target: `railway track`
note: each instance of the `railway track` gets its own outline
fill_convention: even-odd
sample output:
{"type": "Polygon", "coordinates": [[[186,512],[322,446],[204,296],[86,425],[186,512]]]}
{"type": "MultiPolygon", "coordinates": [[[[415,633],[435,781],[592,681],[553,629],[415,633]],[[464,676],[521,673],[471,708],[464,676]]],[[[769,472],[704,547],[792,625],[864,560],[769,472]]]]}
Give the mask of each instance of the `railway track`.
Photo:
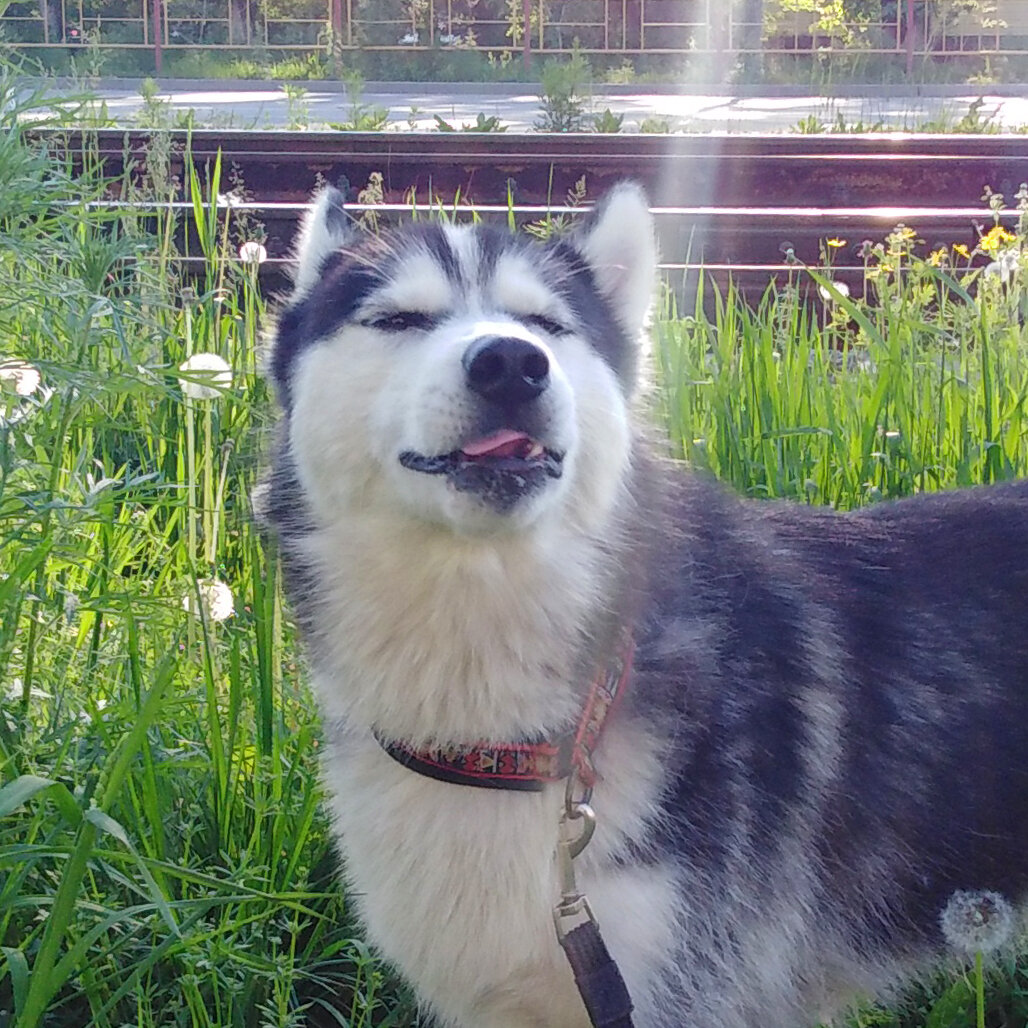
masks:
{"type": "MultiPolygon", "coordinates": [[[[374,174],[380,177],[381,202],[374,205],[383,218],[396,217],[413,202],[422,207],[475,211],[484,219],[531,221],[550,215],[572,215],[565,198],[583,178],[589,200],[626,176],[643,182],[654,202],[663,256],[672,274],[705,267],[717,277],[732,276],[746,288],[763,288],[774,273],[782,271],[787,249],[801,262],[816,263],[828,237],[847,241],[834,255],[843,277],[861,267],[857,252],[864,239],[880,240],[899,222],[913,229],[926,245],[962,243],[973,248],[980,227],[992,223],[982,196],[987,185],[1015,207],[1014,195],[1028,178],[1028,135],[699,135],[695,136],[421,133],[258,132],[197,130],[172,133],[173,171],[184,182],[187,152],[198,166],[210,166],[220,153],[224,176],[229,168],[244,183],[246,200],[238,206],[264,224],[270,261],[261,274],[278,279],[306,199],[321,181],[341,186],[360,214],[359,194],[374,174]]],[[[143,131],[102,130],[88,133],[37,133],[55,150],[71,154],[73,161],[97,163],[115,180],[129,164],[144,174],[151,138],[143,131]]]]}

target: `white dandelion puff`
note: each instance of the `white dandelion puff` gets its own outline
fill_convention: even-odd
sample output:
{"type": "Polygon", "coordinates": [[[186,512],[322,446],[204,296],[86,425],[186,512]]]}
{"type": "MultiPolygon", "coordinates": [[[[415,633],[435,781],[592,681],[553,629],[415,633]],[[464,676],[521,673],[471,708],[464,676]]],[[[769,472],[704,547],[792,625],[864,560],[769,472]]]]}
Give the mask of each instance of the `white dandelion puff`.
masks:
{"type": "Polygon", "coordinates": [[[991,952],[1002,946],[1011,936],[1014,925],[1014,913],[1010,904],[1001,894],[991,891],[955,891],[940,914],[940,924],[945,940],[953,949],[968,955],[991,952]]]}
{"type": "Polygon", "coordinates": [[[29,363],[14,359],[0,359],[0,391],[10,390],[20,397],[29,397],[41,388],[41,376],[39,371],[29,363]]]}
{"type": "Polygon", "coordinates": [[[819,294],[824,302],[831,303],[837,302],[839,297],[846,298],[850,297],[850,291],[846,283],[838,281],[832,281],[825,285],[819,286],[819,294]]]}
{"type": "Polygon", "coordinates": [[[266,249],[260,242],[254,241],[247,241],[240,245],[238,253],[240,260],[245,263],[254,264],[262,264],[267,260],[268,254],[266,249]]]}
{"type": "Polygon", "coordinates": [[[183,598],[182,605],[187,612],[198,614],[197,595],[198,592],[203,612],[207,619],[213,622],[223,622],[234,614],[234,598],[230,587],[219,579],[199,579],[196,584],[196,590],[190,589],[183,598]]]}
{"type": "Polygon", "coordinates": [[[196,400],[216,399],[227,389],[231,387],[232,378],[230,365],[219,355],[211,353],[197,353],[182,363],[178,368],[186,377],[178,379],[184,394],[191,399],[196,400]]]}
{"type": "Polygon", "coordinates": [[[1020,256],[1018,250],[1008,249],[997,253],[997,258],[985,267],[984,272],[985,277],[998,277],[1004,285],[1008,284],[1019,268],[1020,256]]]}

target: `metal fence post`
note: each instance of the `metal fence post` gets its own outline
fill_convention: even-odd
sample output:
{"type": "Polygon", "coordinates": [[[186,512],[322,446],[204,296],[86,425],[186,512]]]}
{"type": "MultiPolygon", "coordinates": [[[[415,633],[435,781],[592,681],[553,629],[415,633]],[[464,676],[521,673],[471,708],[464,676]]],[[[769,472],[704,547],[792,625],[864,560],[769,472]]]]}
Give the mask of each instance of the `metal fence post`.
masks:
{"type": "Polygon", "coordinates": [[[162,37],[163,22],[161,6],[161,0],[152,0],[152,17],[155,70],[158,75],[162,73],[162,37]]]}
{"type": "Polygon", "coordinates": [[[526,73],[530,71],[531,67],[531,16],[532,0],[523,0],[522,10],[523,18],[523,62],[526,73]]]}
{"type": "Polygon", "coordinates": [[[914,0],[907,0],[906,9],[906,73],[909,80],[913,77],[914,54],[914,31],[915,23],[914,0]]]}
{"type": "Polygon", "coordinates": [[[339,49],[343,44],[343,23],[342,0],[330,0],[330,21],[332,32],[332,48],[334,52],[331,56],[338,57],[340,53],[339,49]]]}

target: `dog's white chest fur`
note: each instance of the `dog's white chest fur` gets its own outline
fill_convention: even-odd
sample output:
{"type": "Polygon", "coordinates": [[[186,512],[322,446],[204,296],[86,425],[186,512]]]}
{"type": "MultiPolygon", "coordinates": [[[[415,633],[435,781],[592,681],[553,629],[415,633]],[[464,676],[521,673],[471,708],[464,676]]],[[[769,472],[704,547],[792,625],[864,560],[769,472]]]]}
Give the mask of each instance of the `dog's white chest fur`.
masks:
{"type": "MultiPolygon", "coordinates": [[[[540,793],[509,792],[440,783],[408,771],[387,755],[373,739],[347,737],[326,754],[328,780],[344,784],[331,799],[346,853],[351,892],[375,940],[448,1023],[490,1028],[585,1028],[589,1023],[564,956],[557,943],[551,912],[560,892],[554,857],[564,787],[550,786],[540,793]]],[[[669,876],[658,869],[625,869],[601,873],[583,856],[579,874],[626,980],[641,997],[663,947],[669,945],[675,904],[669,876]]],[[[597,803],[607,818],[596,846],[606,850],[621,803],[611,790],[602,790],[597,803]]]]}
{"type": "MultiPolygon", "coordinates": [[[[330,727],[326,769],[353,896],[375,944],[395,962],[447,1024],[485,1028],[576,1028],[589,1025],[565,957],[557,942],[551,912],[560,895],[555,858],[564,788],[555,784],[538,793],[485,789],[433,781],[400,765],[383,750],[367,726],[382,726],[394,738],[439,727],[439,739],[474,738],[471,726],[491,725],[497,739],[516,738],[566,709],[574,712],[569,660],[585,597],[595,596],[592,545],[567,539],[504,547],[465,544],[463,561],[450,541],[446,560],[433,550],[432,531],[422,538],[408,530],[399,544],[387,523],[353,520],[346,535],[317,536],[321,564],[344,573],[349,587],[324,600],[333,631],[320,640],[315,684],[330,727]],[[405,603],[433,615],[413,617],[404,632],[405,603]],[[577,557],[557,564],[555,553],[577,557]]],[[[626,979],[640,995],[670,931],[675,908],[668,876],[657,870],[597,870],[627,839],[640,832],[654,809],[657,769],[650,735],[616,723],[604,736],[596,758],[612,772],[599,783],[594,802],[600,818],[596,838],[579,862],[581,877],[626,979]]]]}
{"type": "Polygon", "coordinates": [[[333,801],[347,856],[347,869],[361,912],[381,949],[390,955],[443,1017],[463,1025],[586,1025],[570,973],[557,946],[550,914],[557,890],[553,859],[559,803],[556,790],[530,794],[477,789],[433,781],[401,768],[372,740],[359,744],[347,739],[344,748],[328,756],[331,780],[348,783],[333,801]]]}

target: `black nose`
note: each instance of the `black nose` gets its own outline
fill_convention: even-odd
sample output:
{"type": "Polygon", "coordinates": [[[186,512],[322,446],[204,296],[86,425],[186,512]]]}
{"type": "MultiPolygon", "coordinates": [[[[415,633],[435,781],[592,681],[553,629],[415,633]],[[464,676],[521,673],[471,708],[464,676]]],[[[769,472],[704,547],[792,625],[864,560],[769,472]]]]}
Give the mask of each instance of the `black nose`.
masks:
{"type": "Polygon", "coordinates": [[[504,405],[521,404],[535,399],[548,387],[549,363],[546,353],[537,346],[525,340],[512,337],[486,337],[475,342],[464,354],[463,363],[469,388],[484,398],[504,405]]]}

